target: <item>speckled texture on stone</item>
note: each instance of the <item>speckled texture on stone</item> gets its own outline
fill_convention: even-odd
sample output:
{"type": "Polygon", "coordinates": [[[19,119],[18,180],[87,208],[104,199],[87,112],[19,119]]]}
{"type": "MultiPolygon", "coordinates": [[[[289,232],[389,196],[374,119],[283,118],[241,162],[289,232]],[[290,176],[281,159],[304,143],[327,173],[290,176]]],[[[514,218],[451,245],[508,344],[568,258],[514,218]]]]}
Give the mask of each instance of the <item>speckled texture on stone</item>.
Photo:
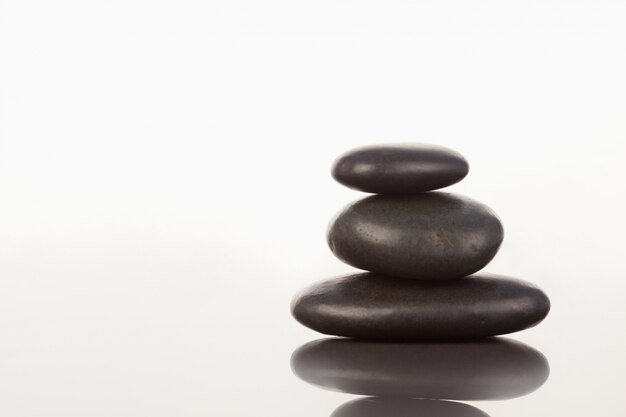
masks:
{"type": "Polygon", "coordinates": [[[463,196],[439,192],[430,192],[412,196],[375,195],[357,201],[344,208],[329,224],[327,240],[332,252],[341,260],[357,268],[393,276],[421,279],[447,279],[464,277],[481,269],[495,256],[502,242],[504,232],[500,221],[495,213],[483,204],[463,196]]]}
{"type": "Polygon", "coordinates": [[[462,339],[492,336],[516,332],[536,325],[549,313],[550,300],[538,287],[526,282],[493,274],[480,273],[466,278],[454,280],[424,281],[391,277],[373,273],[359,273],[332,279],[315,284],[296,295],[292,303],[292,315],[304,325],[323,334],[368,339],[390,340],[397,339],[415,340],[434,339],[462,339]]]}
{"type": "Polygon", "coordinates": [[[538,351],[520,342],[505,338],[489,338],[476,341],[454,342],[385,343],[348,339],[328,338],[311,342],[297,349],[292,356],[291,363],[294,373],[303,380],[322,388],[360,395],[447,399],[468,401],[509,399],[526,395],[543,385],[549,375],[549,366],[545,357],[538,351]]]}
{"type": "Polygon", "coordinates": [[[415,143],[406,143],[402,144],[388,144],[374,145],[357,148],[347,152],[339,157],[332,165],[332,176],[340,183],[350,188],[366,192],[384,194],[412,194],[442,188],[453,184],[463,179],[469,171],[469,165],[462,155],[455,151],[438,145],[415,143]]]}

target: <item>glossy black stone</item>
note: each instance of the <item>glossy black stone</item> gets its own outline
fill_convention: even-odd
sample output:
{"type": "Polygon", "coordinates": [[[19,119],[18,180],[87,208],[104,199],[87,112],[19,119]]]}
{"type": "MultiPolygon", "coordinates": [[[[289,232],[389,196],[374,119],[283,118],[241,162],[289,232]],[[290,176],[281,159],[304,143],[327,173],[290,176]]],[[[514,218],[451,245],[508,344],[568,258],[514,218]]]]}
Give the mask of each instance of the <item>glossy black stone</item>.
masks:
{"type": "Polygon", "coordinates": [[[424,281],[391,277],[372,273],[360,273],[332,279],[315,284],[296,295],[292,303],[292,315],[304,325],[323,334],[368,339],[401,339],[412,340],[477,338],[511,333],[534,326],[544,319],[550,308],[550,300],[540,289],[529,283],[493,274],[481,273],[461,279],[454,280],[424,281]]]}
{"type": "Polygon", "coordinates": [[[527,395],[544,384],[550,373],[548,360],[538,351],[520,342],[504,338],[490,338],[477,341],[455,342],[391,343],[370,342],[360,340],[330,338],[311,342],[297,349],[292,355],[291,364],[293,372],[301,379],[321,388],[353,394],[384,397],[430,398],[469,401],[509,399],[527,395]]]}
{"type": "Polygon", "coordinates": [[[503,239],[503,228],[496,214],[486,206],[466,197],[440,192],[431,192],[412,196],[376,195],[356,201],[343,209],[328,225],[327,242],[335,256],[354,267],[387,275],[420,279],[447,279],[464,277],[479,270],[489,263],[498,251],[503,239]]]}
{"type": "Polygon", "coordinates": [[[453,184],[463,179],[469,171],[469,165],[462,155],[455,151],[438,145],[414,143],[404,144],[385,144],[362,147],[350,151],[342,155],[333,163],[332,172],[333,177],[340,183],[348,187],[365,192],[384,194],[413,194],[445,187],[453,184]]]}
{"type": "Polygon", "coordinates": [[[329,417],[489,417],[486,413],[474,407],[467,404],[449,401],[418,399],[386,398],[371,397],[355,400],[342,405],[329,417]]]}

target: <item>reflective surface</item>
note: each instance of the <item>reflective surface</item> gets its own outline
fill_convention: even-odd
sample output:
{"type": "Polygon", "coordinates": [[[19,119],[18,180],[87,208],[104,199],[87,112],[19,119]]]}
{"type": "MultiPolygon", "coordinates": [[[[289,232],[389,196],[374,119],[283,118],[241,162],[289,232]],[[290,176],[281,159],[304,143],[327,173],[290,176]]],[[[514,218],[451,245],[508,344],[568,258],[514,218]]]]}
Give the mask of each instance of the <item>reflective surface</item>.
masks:
{"type": "Polygon", "coordinates": [[[333,412],[331,417],[440,417],[488,417],[487,414],[477,408],[462,403],[446,401],[397,398],[365,398],[346,403],[333,412]]]}
{"type": "MultiPolygon", "coordinates": [[[[247,309],[234,310],[232,297],[211,297],[212,286],[202,277],[176,278],[175,263],[160,262],[161,270],[145,276],[123,272],[103,276],[72,273],[64,281],[36,281],[41,265],[23,263],[4,284],[1,321],[3,330],[0,364],[1,411],[11,416],[108,416],[112,415],[167,416],[177,413],[192,416],[296,415],[306,417],[351,416],[358,417],[419,415],[517,417],[532,415],[610,416],[625,410],[621,397],[625,345],[617,329],[624,318],[620,304],[624,293],[616,289],[608,293],[592,287],[583,292],[575,280],[569,286],[547,288],[553,296],[553,311],[541,326],[500,339],[452,344],[386,344],[322,338],[295,322],[288,313],[289,290],[266,294],[258,287],[238,290],[235,282],[223,286],[238,292],[247,309]],[[588,303],[603,296],[604,305],[588,303]],[[454,401],[424,401],[424,397],[454,401]]],[[[73,263],[85,271],[91,262],[73,263]]],[[[45,268],[55,267],[49,260],[45,268]]]]}
{"type": "Polygon", "coordinates": [[[464,404],[438,400],[503,400],[527,395],[541,386],[549,376],[549,366],[545,357],[537,351],[521,343],[506,338],[493,338],[485,340],[471,342],[427,343],[383,343],[336,339],[325,339],[312,342],[299,348],[292,357],[292,369],[301,379],[327,389],[356,394],[374,396],[355,401],[342,406],[331,415],[336,416],[463,416],[485,415],[479,410],[464,404]]]}
{"type": "Polygon", "coordinates": [[[498,400],[518,397],[528,394],[543,385],[549,374],[549,366],[545,357],[533,348],[507,338],[492,338],[483,341],[438,343],[384,343],[339,339],[323,339],[306,344],[295,351],[291,360],[293,372],[304,380],[320,387],[354,394],[376,396],[463,400],[498,400]]]}

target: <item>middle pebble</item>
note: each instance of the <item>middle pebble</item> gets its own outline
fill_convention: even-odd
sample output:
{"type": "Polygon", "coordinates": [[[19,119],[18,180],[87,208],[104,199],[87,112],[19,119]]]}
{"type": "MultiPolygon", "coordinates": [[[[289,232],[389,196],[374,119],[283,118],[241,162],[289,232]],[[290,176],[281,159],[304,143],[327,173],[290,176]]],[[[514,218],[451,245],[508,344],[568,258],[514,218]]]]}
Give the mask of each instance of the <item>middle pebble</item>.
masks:
{"type": "Polygon", "coordinates": [[[465,277],[479,270],[489,263],[497,252],[503,239],[503,228],[496,214],[485,205],[466,197],[440,192],[430,192],[411,196],[377,195],[359,200],[345,207],[329,224],[327,239],[332,252],[341,260],[357,268],[392,276],[420,279],[449,279],[465,277]]]}

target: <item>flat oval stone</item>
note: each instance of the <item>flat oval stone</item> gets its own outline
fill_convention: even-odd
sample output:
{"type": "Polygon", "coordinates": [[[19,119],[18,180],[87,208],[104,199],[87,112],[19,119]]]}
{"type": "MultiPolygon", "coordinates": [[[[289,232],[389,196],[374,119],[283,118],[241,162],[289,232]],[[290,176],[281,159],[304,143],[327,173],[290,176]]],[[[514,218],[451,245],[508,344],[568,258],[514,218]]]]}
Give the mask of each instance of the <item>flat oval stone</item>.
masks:
{"type": "Polygon", "coordinates": [[[495,213],[483,204],[462,196],[438,192],[430,192],[412,196],[377,195],[359,200],[345,207],[329,224],[327,240],[332,252],[341,260],[357,268],[392,276],[421,279],[447,279],[464,277],[479,270],[489,263],[498,251],[503,239],[503,227],[495,213]]]}
{"type": "Polygon", "coordinates": [[[350,151],[342,155],[332,164],[332,176],[340,183],[350,188],[365,192],[383,194],[413,194],[442,188],[456,183],[464,178],[469,170],[469,165],[462,155],[448,148],[436,145],[419,143],[408,143],[404,144],[384,144],[361,147],[350,151]]]}
{"type": "Polygon", "coordinates": [[[546,317],[550,308],[550,300],[537,286],[522,281],[493,274],[481,273],[465,278],[454,280],[424,281],[390,277],[372,273],[359,273],[317,283],[296,295],[292,303],[292,315],[304,325],[323,334],[369,339],[399,339],[414,340],[437,339],[461,339],[485,337],[511,333],[534,326],[546,317]]]}
{"type": "Polygon", "coordinates": [[[523,343],[504,338],[490,338],[476,341],[456,342],[385,343],[348,339],[330,338],[311,342],[297,349],[292,355],[291,364],[294,373],[304,381],[325,389],[359,395],[387,397],[428,398],[468,401],[511,399],[529,394],[544,384],[550,373],[548,361],[540,352],[523,343]]]}
{"type": "Polygon", "coordinates": [[[371,397],[354,400],[342,405],[333,412],[330,417],[490,417],[485,412],[467,404],[449,401],[443,401],[431,399],[391,398],[387,397],[383,398],[371,397]]]}

